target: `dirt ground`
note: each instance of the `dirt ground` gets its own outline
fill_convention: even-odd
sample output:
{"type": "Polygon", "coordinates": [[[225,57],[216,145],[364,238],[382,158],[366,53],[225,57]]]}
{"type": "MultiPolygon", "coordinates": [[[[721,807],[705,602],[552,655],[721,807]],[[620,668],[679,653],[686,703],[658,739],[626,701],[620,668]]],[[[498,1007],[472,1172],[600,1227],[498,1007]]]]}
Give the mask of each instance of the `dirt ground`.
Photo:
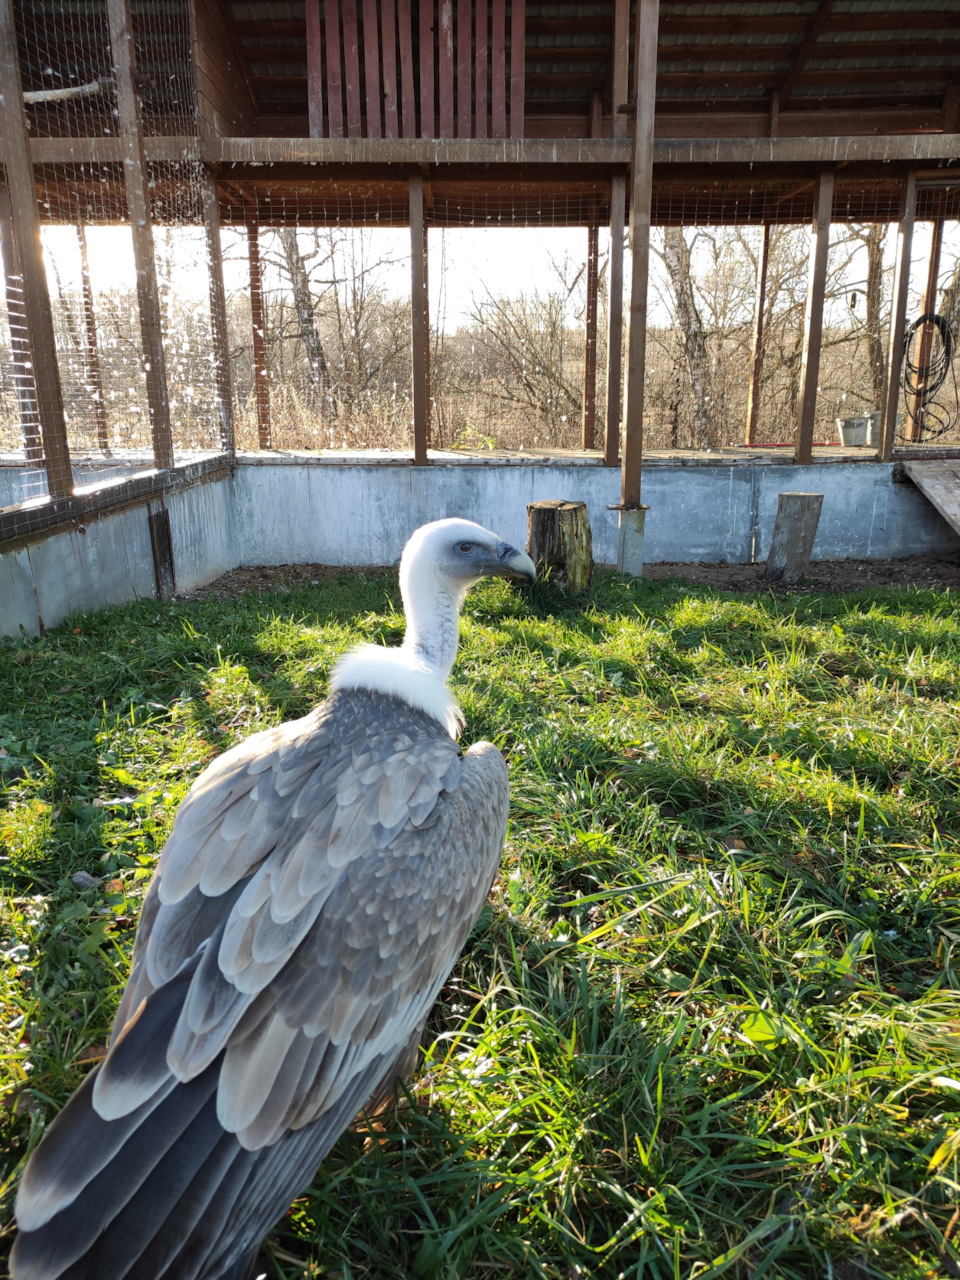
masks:
{"type": "MultiPolygon", "coordinates": [[[[762,580],[763,564],[661,563],[646,564],[644,578],[655,581],[674,578],[715,587],[722,590],[747,592],[768,589],[779,592],[842,592],[866,588],[889,587],[905,589],[925,587],[953,590],[960,588],[960,552],[942,555],[926,555],[879,561],[821,561],[812,563],[802,581],[794,587],[768,587],[762,580]]],[[[203,588],[182,598],[232,600],[250,594],[260,595],[304,585],[317,585],[343,570],[328,565],[287,565],[273,567],[239,567],[203,588]]]]}

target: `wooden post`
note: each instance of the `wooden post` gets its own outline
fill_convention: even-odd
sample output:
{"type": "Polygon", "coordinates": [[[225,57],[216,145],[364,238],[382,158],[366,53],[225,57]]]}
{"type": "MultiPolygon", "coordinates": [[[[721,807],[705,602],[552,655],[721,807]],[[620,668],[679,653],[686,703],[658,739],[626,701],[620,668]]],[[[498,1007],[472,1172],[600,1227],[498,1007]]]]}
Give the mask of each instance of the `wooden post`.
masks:
{"type": "Polygon", "coordinates": [[[155,463],[159,469],[170,469],[175,465],[161,330],[161,316],[156,274],[151,210],[148,193],[148,176],[135,82],[136,70],[130,0],[107,0],[111,50],[116,76],[116,95],[127,207],[132,230],[147,398],[151,422],[155,463]]]}
{"type": "MultiPolygon", "coordinates": [[[[926,390],[927,384],[922,372],[928,365],[933,344],[934,324],[924,323],[918,332],[916,365],[919,372],[917,386],[908,403],[904,435],[909,442],[922,439],[922,414],[927,397],[926,390]]],[[[934,218],[926,287],[921,312],[922,316],[936,314],[937,294],[945,219],[942,215],[934,218]]]]}
{"type": "Polygon", "coordinates": [[[608,284],[607,398],[604,444],[604,466],[617,467],[620,462],[620,439],[623,384],[622,351],[623,323],[623,249],[625,222],[625,199],[626,179],[623,173],[614,173],[611,180],[610,253],[608,284]]]}
{"type": "Polygon", "coordinates": [[[410,198],[412,324],[412,371],[414,427],[414,465],[426,465],[428,441],[426,368],[426,341],[427,319],[425,277],[423,175],[418,169],[410,172],[409,184],[410,198]]]}
{"type": "Polygon", "coordinates": [[[24,285],[12,227],[9,191],[6,183],[0,183],[0,249],[4,275],[13,372],[26,460],[32,464],[43,465],[44,456],[36,389],[33,376],[33,365],[28,338],[27,323],[24,302],[24,285]]]}
{"type": "Polygon", "coordinates": [[[23,104],[17,37],[12,0],[0,0],[0,137],[10,203],[13,238],[23,282],[23,313],[26,323],[26,339],[29,346],[49,495],[54,498],[71,496],[73,484],[51,310],[40,233],[40,219],[23,104]]]}
{"type": "Polygon", "coordinates": [[[538,578],[546,571],[557,570],[563,575],[563,585],[573,594],[589,588],[592,574],[592,539],[586,503],[581,501],[545,500],[527,504],[528,524],[527,553],[537,566],[538,578]]]}
{"type": "Polygon", "coordinates": [[[323,137],[323,81],[322,72],[323,56],[320,0],[305,0],[308,112],[308,128],[310,137],[323,137]]]}
{"type": "Polygon", "coordinates": [[[823,495],[818,493],[787,492],[778,494],[778,509],[769,552],[763,576],[766,581],[789,585],[799,580],[809,563],[822,507],[823,495]]]}
{"type": "Polygon", "coordinates": [[[886,462],[891,459],[896,429],[896,419],[900,398],[900,381],[902,361],[902,351],[910,273],[912,244],[916,205],[916,169],[911,169],[907,173],[902,186],[896,262],[894,276],[888,349],[887,382],[881,440],[878,458],[886,462]]]}
{"type": "Polygon", "coordinates": [[[637,77],[636,113],[631,172],[630,213],[629,217],[632,270],[628,349],[628,361],[621,482],[621,506],[628,510],[640,507],[643,434],[644,384],[653,164],[653,140],[656,82],[656,61],[660,0],[638,0],[636,53],[637,77]]]}
{"type": "Polygon", "coordinates": [[[110,453],[108,429],[101,371],[92,286],[89,268],[86,232],[83,222],[78,220],[77,231],[81,263],[81,277],[86,346],[86,373],[94,405],[94,414],[99,449],[105,454],[110,453]]]}
{"type": "Polygon", "coordinates": [[[756,441],[756,431],[759,408],[765,300],[771,227],[769,223],[765,222],[758,265],[752,348],[752,363],[747,405],[745,439],[746,445],[753,445],[756,441]]]}
{"type": "Polygon", "coordinates": [[[423,287],[424,303],[423,307],[424,317],[424,389],[426,436],[426,445],[429,449],[433,445],[432,432],[432,398],[431,373],[430,316],[429,268],[429,240],[425,201],[425,214],[423,222],[423,287]]]}
{"type": "Polygon", "coordinates": [[[258,428],[258,449],[268,449],[272,448],[265,321],[262,285],[262,275],[259,250],[259,230],[256,223],[249,223],[247,227],[254,382],[258,428]]]}
{"type": "Polygon", "coordinates": [[[582,407],[582,449],[591,449],[595,448],[596,416],[597,334],[599,278],[599,227],[592,222],[588,229],[586,285],[585,342],[582,407]]]}
{"type": "Polygon", "coordinates": [[[213,351],[217,410],[220,434],[221,449],[231,456],[235,450],[235,437],[233,411],[233,396],[221,247],[219,203],[215,175],[209,170],[203,170],[202,198],[208,262],[211,334],[213,351]]]}
{"type": "Polygon", "coordinates": [[[811,231],[808,286],[804,319],[804,336],[802,356],[799,421],[796,428],[794,462],[809,463],[812,457],[812,451],[822,337],[823,314],[834,182],[834,171],[824,167],[818,174],[814,200],[814,216],[811,231]]]}
{"type": "Polygon", "coordinates": [[[524,136],[525,56],[525,0],[511,0],[511,31],[509,135],[515,138],[524,136]]]}

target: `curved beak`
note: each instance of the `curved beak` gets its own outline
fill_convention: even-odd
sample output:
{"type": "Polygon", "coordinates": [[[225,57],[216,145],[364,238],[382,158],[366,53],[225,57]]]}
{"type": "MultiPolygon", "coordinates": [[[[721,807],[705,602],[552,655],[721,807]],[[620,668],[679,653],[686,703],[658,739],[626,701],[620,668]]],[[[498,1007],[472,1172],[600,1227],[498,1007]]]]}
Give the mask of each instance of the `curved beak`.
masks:
{"type": "Polygon", "coordinates": [[[530,557],[525,553],[502,541],[498,541],[496,545],[496,563],[491,565],[489,572],[502,576],[513,576],[520,577],[529,582],[536,582],[536,568],[530,557]]]}

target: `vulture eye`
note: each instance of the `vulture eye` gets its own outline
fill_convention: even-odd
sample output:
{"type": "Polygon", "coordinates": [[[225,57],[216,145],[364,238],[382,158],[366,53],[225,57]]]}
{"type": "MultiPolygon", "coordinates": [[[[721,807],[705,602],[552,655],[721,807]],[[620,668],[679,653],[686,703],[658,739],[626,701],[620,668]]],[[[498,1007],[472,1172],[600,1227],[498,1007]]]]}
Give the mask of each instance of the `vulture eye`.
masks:
{"type": "Polygon", "coordinates": [[[469,553],[473,548],[473,544],[468,541],[464,541],[457,545],[457,550],[465,554],[469,553]]]}

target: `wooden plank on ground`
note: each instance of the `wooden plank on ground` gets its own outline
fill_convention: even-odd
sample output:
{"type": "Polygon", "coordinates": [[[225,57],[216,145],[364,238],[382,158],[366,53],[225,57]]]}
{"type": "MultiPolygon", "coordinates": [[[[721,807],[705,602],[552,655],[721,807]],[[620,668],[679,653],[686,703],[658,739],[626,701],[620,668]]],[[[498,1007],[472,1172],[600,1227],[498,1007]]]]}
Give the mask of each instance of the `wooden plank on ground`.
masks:
{"type": "Polygon", "coordinates": [[[955,530],[960,534],[960,463],[939,461],[905,461],[903,465],[904,471],[934,507],[955,530]]]}

